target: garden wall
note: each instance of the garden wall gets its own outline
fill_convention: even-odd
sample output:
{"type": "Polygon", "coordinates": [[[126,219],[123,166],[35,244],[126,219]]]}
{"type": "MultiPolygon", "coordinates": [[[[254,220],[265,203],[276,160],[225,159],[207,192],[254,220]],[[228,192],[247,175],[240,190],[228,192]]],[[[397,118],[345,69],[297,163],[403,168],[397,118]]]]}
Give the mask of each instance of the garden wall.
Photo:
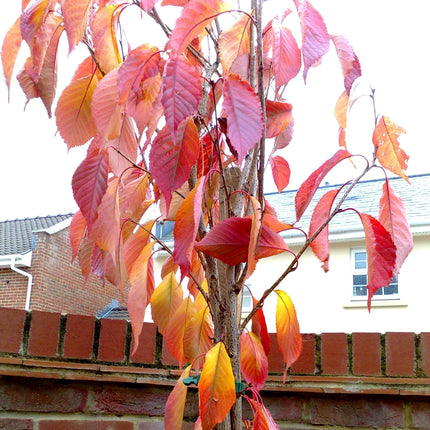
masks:
{"type": "MultiPolygon", "coordinates": [[[[180,373],[174,359],[163,346],[162,340],[154,325],[145,323],[137,353],[131,358],[131,328],[125,320],[96,319],[92,317],[35,311],[27,313],[23,310],[0,308],[0,429],[25,430],[158,430],[163,428],[162,419],[165,402],[180,373]]],[[[271,334],[272,345],[269,359],[270,375],[262,393],[266,405],[281,429],[327,429],[331,426],[358,429],[376,428],[405,429],[430,429],[430,333],[355,333],[348,335],[343,333],[303,334],[304,346],[303,353],[291,370],[286,384],[282,385],[283,362],[276,343],[276,335],[271,334]]],[[[186,404],[184,430],[193,430],[193,421],[198,414],[198,402],[196,389],[191,387],[186,404]]]]}

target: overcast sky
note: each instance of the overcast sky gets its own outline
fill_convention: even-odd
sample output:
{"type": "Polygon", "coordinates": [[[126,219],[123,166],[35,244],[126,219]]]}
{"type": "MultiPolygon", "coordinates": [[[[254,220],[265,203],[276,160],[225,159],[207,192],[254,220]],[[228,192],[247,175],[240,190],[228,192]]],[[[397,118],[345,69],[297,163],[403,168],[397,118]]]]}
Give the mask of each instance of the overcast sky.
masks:
{"type": "MultiPolygon", "coordinates": [[[[430,141],[427,126],[430,116],[430,51],[428,47],[430,28],[427,24],[430,8],[430,2],[423,0],[314,0],[310,2],[323,14],[330,34],[342,34],[350,41],[361,63],[364,77],[362,89],[369,85],[376,89],[377,110],[405,129],[408,133],[399,141],[410,157],[408,174],[429,173],[430,141]]],[[[40,100],[31,101],[24,112],[25,99],[16,83],[12,88],[10,105],[7,101],[7,90],[2,78],[0,85],[1,133],[0,150],[0,177],[1,191],[0,220],[69,213],[77,210],[72,195],[70,183],[73,172],[85,155],[87,147],[74,149],[69,152],[56,130],[54,119],[49,120],[40,100]]],[[[283,154],[290,163],[292,172],[291,189],[296,188],[317,167],[337,150],[337,126],[333,114],[334,105],[342,90],[342,77],[333,46],[321,66],[309,71],[307,87],[298,81],[285,92],[285,96],[293,105],[295,117],[295,138],[283,154]]],[[[371,149],[369,142],[369,125],[373,122],[369,98],[360,100],[355,117],[360,113],[360,121],[356,118],[353,130],[356,137],[351,139],[351,152],[365,148],[371,149]]],[[[0,16],[0,40],[18,15],[20,2],[8,2],[8,7],[0,16]]],[[[344,178],[338,173],[329,178],[330,182],[340,182],[344,178]]],[[[60,74],[71,74],[73,67],[60,68],[60,74]]]]}

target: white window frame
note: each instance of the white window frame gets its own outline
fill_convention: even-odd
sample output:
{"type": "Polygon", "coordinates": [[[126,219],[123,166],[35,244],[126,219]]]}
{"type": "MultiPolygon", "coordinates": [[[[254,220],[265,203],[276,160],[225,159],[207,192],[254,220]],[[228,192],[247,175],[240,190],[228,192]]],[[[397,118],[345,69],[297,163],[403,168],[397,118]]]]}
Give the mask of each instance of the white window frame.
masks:
{"type": "MultiPolygon", "coordinates": [[[[366,295],[360,296],[354,296],[353,290],[354,286],[353,281],[353,275],[367,275],[367,253],[366,248],[359,247],[361,248],[351,248],[350,252],[351,258],[350,257],[351,265],[351,284],[350,291],[351,301],[355,302],[362,301],[367,301],[368,297],[366,284],[366,295]],[[366,253],[366,268],[362,269],[355,269],[355,255],[362,252],[366,253]]],[[[380,295],[374,294],[372,298],[372,301],[400,300],[400,296],[399,294],[400,288],[400,284],[399,275],[397,275],[398,293],[396,294],[385,295],[383,294],[380,295]]]]}
{"type": "Polygon", "coordinates": [[[253,309],[253,305],[252,296],[249,290],[245,285],[243,289],[242,300],[242,305],[241,312],[242,316],[244,315],[248,315],[251,311],[253,309]],[[250,301],[250,306],[246,306],[245,303],[249,297],[250,301]]]}

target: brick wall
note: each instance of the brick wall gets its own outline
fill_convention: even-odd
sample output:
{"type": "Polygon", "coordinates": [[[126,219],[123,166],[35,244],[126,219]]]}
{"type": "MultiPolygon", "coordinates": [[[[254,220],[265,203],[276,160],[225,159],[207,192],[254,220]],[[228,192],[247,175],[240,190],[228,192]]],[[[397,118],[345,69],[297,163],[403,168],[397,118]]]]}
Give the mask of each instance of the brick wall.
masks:
{"type": "MultiPolygon", "coordinates": [[[[84,288],[84,280],[77,262],[71,263],[71,250],[68,236],[69,232],[68,228],[53,234],[39,232],[36,236],[36,245],[33,251],[31,267],[21,269],[33,275],[33,283],[30,308],[34,310],[41,310],[80,314],[85,315],[94,315],[110,303],[113,298],[123,302],[117,288],[107,282],[104,287],[100,279],[91,274],[84,288]]],[[[27,278],[9,269],[0,269],[0,306],[24,309],[27,287],[27,278]]]]}
{"type": "MultiPolygon", "coordinates": [[[[158,430],[163,428],[162,419],[165,402],[180,373],[173,359],[165,349],[153,324],[145,324],[137,353],[130,358],[131,340],[129,323],[122,320],[98,320],[91,316],[66,315],[36,311],[30,312],[0,307],[0,429],[27,430],[158,430]]],[[[304,348],[301,357],[291,370],[286,385],[281,384],[283,367],[275,336],[271,335],[272,344],[269,359],[270,375],[262,393],[266,405],[270,410],[280,429],[325,429],[329,427],[363,429],[373,428],[408,429],[430,429],[430,333],[387,333],[383,335],[375,333],[325,333],[321,335],[303,334],[304,348]]],[[[184,430],[191,430],[199,409],[196,389],[191,387],[186,404],[184,430]]]]}

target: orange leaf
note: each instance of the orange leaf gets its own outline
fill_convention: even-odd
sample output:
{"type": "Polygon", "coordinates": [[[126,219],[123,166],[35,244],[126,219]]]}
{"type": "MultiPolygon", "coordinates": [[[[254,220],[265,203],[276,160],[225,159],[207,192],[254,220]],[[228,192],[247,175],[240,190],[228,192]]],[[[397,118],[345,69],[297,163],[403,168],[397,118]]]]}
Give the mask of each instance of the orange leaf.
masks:
{"type": "Polygon", "coordinates": [[[1,57],[3,69],[3,71],[8,89],[8,93],[10,93],[10,84],[12,76],[13,70],[16,60],[22,41],[21,33],[20,28],[20,17],[10,28],[6,34],[3,41],[1,53],[1,57]]]}
{"type": "Polygon", "coordinates": [[[98,218],[94,221],[92,229],[92,235],[98,245],[102,250],[110,253],[114,262],[116,260],[117,252],[120,242],[120,218],[119,211],[118,188],[118,178],[112,178],[98,208],[98,218]]]}
{"type": "Polygon", "coordinates": [[[262,344],[258,336],[252,332],[242,332],[240,346],[241,344],[240,363],[242,373],[247,383],[252,384],[259,390],[264,386],[268,373],[268,360],[262,344]]]}
{"type": "Polygon", "coordinates": [[[278,190],[278,192],[282,192],[289,184],[290,176],[291,171],[288,163],[283,157],[279,156],[270,156],[270,162],[272,173],[273,178],[276,186],[278,190]]]}
{"type": "Polygon", "coordinates": [[[153,286],[150,278],[151,274],[150,267],[152,259],[151,254],[155,242],[149,242],[143,249],[135,261],[129,274],[130,288],[128,295],[128,303],[127,307],[130,315],[130,321],[132,326],[133,336],[133,347],[132,354],[134,354],[137,349],[139,336],[143,326],[145,311],[153,291],[153,286]]]}
{"type": "Polygon", "coordinates": [[[55,113],[57,126],[61,136],[67,145],[68,149],[85,144],[90,139],[95,136],[97,130],[91,112],[91,101],[93,94],[98,82],[98,77],[95,73],[73,81],[65,88],[58,101],[55,113]]]}
{"type": "Polygon", "coordinates": [[[203,430],[210,430],[218,423],[222,422],[236,400],[236,395],[235,382],[230,359],[223,343],[219,342],[206,354],[206,358],[201,375],[198,387],[199,393],[199,402],[201,422],[203,430]]]}
{"type": "Polygon", "coordinates": [[[241,55],[246,54],[250,52],[250,32],[251,24],[249,15],[242,14],[230,28],[222,32],[219,38],[219,46],[220,58],[224,73],[229,72],[234,60],[241,55]]]}
{"type": "Polygon", "coordinates": [[[409,158],[406,154],[400,147],[398,140],[399,136],[405,133],[404,129],[391,122],[388,117],[381,116],[373,133],[373,142],[376,148],[376,156],[383,167],[386,168],[395,174],[403,178],[408,182],[410,182],[404,172],[407,168],[407,162],[409,158]]]}
{"type": "Polygon", "coordinates": [[[102,8],[98,9],[93,22],[92,25],[94,49],[94,54],[103,73],[108,73],[119,65],[121,61],[115,31],[116,33],[116,25],[119,15],[126,5],[125,3],[121,5],[108,5],[102,8]]]}
{"type": "Polygon", "coordinates": [[[89,12],[93,4],[93,0],[62,0],[61,5],[62,12],[64,19],[65,29],[67,34],[69,46],[69,54],[83,38],[88,19],[89,12]]]}
{"type": "Polygon", "coordinates": [[[181,267],[181,280],[185,277],[190,269],[191,265],[193,247],[197,232],[201,213],[201,205],[203,197],[204,185],[204,178],[201,178],[193,190],[187,196],[178,210],[174,227],[174,232],[175,246],[173,255],[176,263],[181,267]]]}
{"type": "Polygon", "coordinates": [[[397,196],[387,180],[383,186],[383,193],[380,200],[379,215],[379,221],[391,235],[396,248],[396,263],[394,271],[396,275],[398,274],[403,263],[410,252],[414,248],[413,239],[406,216],[405,208],[401,199],[397,196]]]}
{"type": "Polygon", "coordinates": [[[187,366],[182,373],[174,388],[170,394],[167,400],[165,408],[164,424],[164,428],[171,430],[181,430],[183,422],[183,416],[185,405],[188,388],[182,381],[186,378],[190,376],[191,366],[187,366]]]}
{"type": "Polygon", "coordinates": [[[213,323],[210,315],[208,306],[205,306],[205,308],[201,309],[194,315],[186,326],[184,333],[183,344],[185,357],[188,362],[192,362],[192,367],[197,370],[202,368],[205,360],[205,355],[213,345],[212,339],[214,334],[213,329],[213,323]]]}
{"type": "Polygon", "coordinates": [[[184,51],[193,39],[202,33],[206,27],[210,26],[210,22],[222,12],[231,9],[221,0],[190,0],[185,6],[182,11],[181,16],[177,19],[176,24],[170,36],[170,46],[176,51],[178,55],[184,51]]]}
{"type": "Polygon", "coordinates": [[[281,134],[292,120],[292,105],[285,102],[266,100],[266,114],[267,118],[266,127],[266,137],[269,138],[275,137],[281,134]]]}
{"type": "Polygon", "coordinates": [[[169,321],[164,336],[164,340],[169,351],[176,359],[179,363],[179,367],[182,367],[186,361],[183,344],[186,327],[197,312],[195,306],[190,297],[187,297],[172,316],[169,321]]]}
{"type": "Polygon", "coordinates": [[[72,252],[72,262],[76,258],[82,239],[83,239],[86,227],[85,219],[82,214],[80,210],[79,210],[73,215],[69,230],[69,239],[71,244],[72,252]]]}
{"type": "Polygon", "coordinates": [[[288,294],[281,290],[275,290],[278,296],[276,312],[276,323],[277,337],[280,350],[283,356],[286,367],[283,378],[283,383],[285,383],[288,369],[297,360],[301,353],[302,349],[302,339],[294,305],[288,294]]]}
{"type": "Polygon", "coordinates": [[[150,300],[152,313],[152,317],[160,332],[163,336],[165,334],[169,321],[172,316],[183,302],[183,292],[182,288],[178,283],[173,273],[172,272],[163,278],[162,282],[157,286],[152,295],[150,300]]]}
{"type": "Polygon", "coordinates": [[[335,108],[335,116],[337,121],[339,125],[342,129],[346,129],[347,125],[347,114],[349,102],[349,96],[345,90],[338,99],[335,108]]]}
{"type": "Polygon", "coordinates": [[[32,50],[33,44],[38,42],[35,37],[37,32],[43,24],[48,13],[53,9],[55,4],[57,0],[37,0],[30,3],[25,9],[22,14],[20,24],[21,34],[23,39],[27,42],[32,50]]]}

